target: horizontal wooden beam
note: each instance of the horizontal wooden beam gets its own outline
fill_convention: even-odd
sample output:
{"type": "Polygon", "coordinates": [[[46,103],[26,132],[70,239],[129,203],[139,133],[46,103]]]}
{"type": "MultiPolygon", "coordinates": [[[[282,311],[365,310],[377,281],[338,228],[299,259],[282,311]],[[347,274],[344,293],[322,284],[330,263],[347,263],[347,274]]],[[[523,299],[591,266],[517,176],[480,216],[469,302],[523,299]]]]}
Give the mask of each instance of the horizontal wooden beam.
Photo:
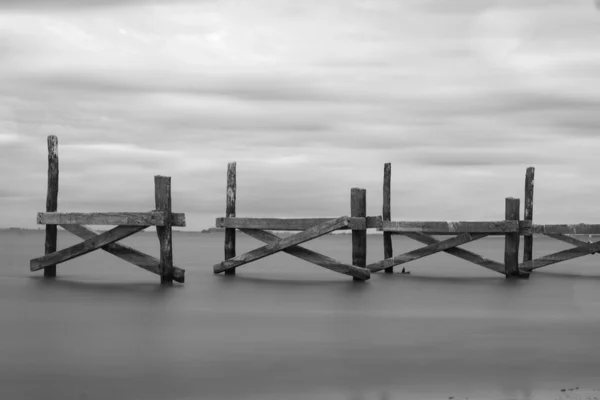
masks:
{"type": "Polygon", "coordinates": [[[35,259],[30,260],[30,268],[32,272],[46,267],[64,262],[88,253],[106,245],[123,239],[136,233],[146,228],[148,226],[118,226],[108,231],[70,247],[46,255],[35,259]]]}
{"type": "MultiPolygon", "coordinates": [[[[331,220],[335,218],[294,218],[290,219],[276,218],[254,218],[220,217],[216,219],[216,227],[223,228],[246,229],[272,230],[291,231],[302,231],[331,220]]],[[[381,217],[374,217],[358,218],[348,217],[349,225],[341,229],[348,229],[363,230],[369,228],[377,228],[381,226],[381,217]]]]}
{"type": "Polygon", "coordinates": [[[297,245],[324,235],[333,231],[349,226],[349,217],[344,216],[336,219],[330,220],[314,226],[304,231],[278,241],[253,250],[249,252],[214,265],[214,273],[219,273],[229,269],[234,268],[252,261],[255,261],[293,246],[297,245]]]}
{"type": "Polygon", "coordinates": [[[582,224],[546,224],[544,225],[534,224],[531,229],[533,234],[600,234],[600,224],[582,224]]]}
{"type": "MultiPolygon", "coordinates": [[[[164,212],[154,211],[148,212],[95,212],[87,213],[73,212],[69,213],[55,212],[40,212],[37,216],[37,223],[51,225],[65,225],[69,224],[84,225],[118,225],[141,226],[164,226],[165,216],[164,212]]],[[[186,226],[185,214],[181,213],[172,213],[172,226],[186,226]]]]}
{"type": "MultiPolygon", "coordinates": [[[[341,263],[334,259],[308,249],[298,246],[293,246],[282,251],[306,261],[336,272],[354,277],[361,280],[368,280],[370,277],[370,271],[367,269],[348,264],[341,263]]],[[[274,234],[262,230],[252,229],[242,229],[242,232],[256,239],[268,244],[273,244],[282,239],[274,234]]]]}
{"type": "MultiPolygon", "coordinates": [[[[503,264],[483,257],[470,251],[457,247],[454,247],[444,250],[444,252],[473,263],[482,267],[486,268],[504,275],[505,269],[503,264]]],[[[420,233],[408,233],[404,235],[422,243],[431,245],[439,242],[440,241],[428,235],[420,233]]]]}
{"type": "Polygon", "coordinates": [[[593,243],[589,243],[588,246],[582,247],[576,247],[541,257],[537,259],[524,262],[519,266],[519,270],[529,271],[560,262],[595,253],[600,251],[600,242],[595,242],[593,243]]]}
{"type": "Polygon", "coordinates": [[[459,221],[382,221],[382,226],[381,230],[385,232],[412,233],[419,233],[443,235],[454,235],[460,233],[485,233],[489,235],[494,234],[502,234],[519,231],[519,225],[518,221],[506,221],[489,221],[481,222],[459,221]]]}
{"type": "MultiPolygon", "coordinates": [[[[116,243],[111,243],[101,247],[101,249],[123,260],[131,263],[139,267],[155,274],[160,275],[160,261],[157,259],[133,248],[116,243]]],[[[91,239],[99,235],[85,226],[79,225],[67,224],[60,227],[84,240],[91,239]]],[[[177,282],[184,283],[185,279],[185,270],[177,267],[173,267],[173,279],[177,282]]]]}
{"type": "Polygon", "coordinates": [[[376,272],[391,267],[402,264],[452,248],[487,236],[487,234],[474,234],[464,233],[452,238],[437,242],[421,248],[368,265],[366,267],[372,272],[376,272]]]}

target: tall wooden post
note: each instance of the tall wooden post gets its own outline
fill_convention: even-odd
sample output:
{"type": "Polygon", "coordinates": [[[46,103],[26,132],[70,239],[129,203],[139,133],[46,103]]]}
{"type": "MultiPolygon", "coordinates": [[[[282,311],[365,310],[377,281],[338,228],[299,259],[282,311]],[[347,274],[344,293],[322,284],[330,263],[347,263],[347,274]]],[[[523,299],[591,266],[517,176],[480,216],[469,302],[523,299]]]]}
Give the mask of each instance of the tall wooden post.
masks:
{"type": "MultiPolygon", "coordinates": [[[[364,268],[366,267],[367,250],[367,244],[366,225],[364,230],[352,230],[352,264],[356,266],[364,268]]],[[[361,217],[366,218],[366,189],[352,188],[351,191],[351,217],[361,217]]],[[[359,280],[355,276],[352,280],[359,280]]]]}
{"type": "MultiPolygon", "coordinates": [[[[57,136],[51,135],[47,137],[48,153],[48,183],[47,188],[46,211],[49,212],[56,212],[58,200],[59,178],[58,142],[57,136]]],[[[46,225],[45,242],[45,254],[54,253],[57,249],[57,225],[46,225]]],[[[44,268],[44,277],[56,277],[56,265],[52,265],[44,268]]]]}
{"type": "Polygon", "coordinates": [[[172,241],[171,188],[171,178],[163,176],[155,176],[155,205],[157,211],[162,211],[166,213],[164,226],[157,226],[157,233],[160,245],[160,264],[161,284],[172,284],[173,278],[173,262],[172,241]]]}
{"type": "MultiPolygon", "coordinates": [[[[526,169],[525,188],[524,220],[529,221],[533,221],[533,209],[534,187],[534,183],[535,167],[530,167],[526,169]]],[[[523,261],[529,261],[533,259],[533,235],[529,236],[524,236],[524,244],[523,261]]]]}
{"type": "MultiPolygon", "coordinates": [[[[383,195],[383,200],[382,219],[385,221],[391,221],[391,163],[385,163],[384,166],[383,195]]],[[[384,232],[383,235],[384,255],[384,259],[393,258],[392,234],[389,232],[384,232]]],[[[389,267],[384,269],[385,273],[394,273],[393,267],[389,267]]]]}
{"type": "MultiPolygon", "coordinates": [[[[228,163],[227,176],[226,210],[226,217],[236,217],[236,162],[228,163]]],[[[236,230],[231,228],[225,228],[225,242],[224,244],[225,260],[232,258],[236,256],[236,230]]],[[[232,268],[225,271],[225,275],[235,275],[235,268],[232,268]]]]}
{"type": "MultiPolygon", "coordinates": [[[[519,247],[520,235],[518,231],[517,232],[505,234],[505,253],[504,257],[505,263],[505,273],[506,277],[515,276],[519,276],[519,271],[518,267],[519,261],[519,247]]],[[[520,200],[515,198],[506,198],[505,203],[505,220],[519,220],[520,208],[520,200]]]]}

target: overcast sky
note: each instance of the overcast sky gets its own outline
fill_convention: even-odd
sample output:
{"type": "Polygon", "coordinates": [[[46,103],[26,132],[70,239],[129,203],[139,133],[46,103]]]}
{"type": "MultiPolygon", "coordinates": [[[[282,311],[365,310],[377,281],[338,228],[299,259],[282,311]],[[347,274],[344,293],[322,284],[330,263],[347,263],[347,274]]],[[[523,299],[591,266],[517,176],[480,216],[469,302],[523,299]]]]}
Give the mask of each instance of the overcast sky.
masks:
{"type": "Polygon", "coordinates": [[[350,188],[367,188],[368,215],[381,215],[383,163],[392,162],[392,218],[410,220],[453,220],[504,219],[504,197],[523,197],[525,167],[536,166],[535,220],[540,223],[600,222],[600,12],[593,0],[222,0],[179,1],[167,0],[0,0],[0,227],[16,226],[35,227],[35,213],[45,209],[48,134],[59,136],[60,174],[59,211],[142,211],[154,209],[153,175],[172,175],[173,209],[187,214],[188,229],[197,230],[213,226],[215,217],[224,215],[227,162],[238,161],[238,216],[321,217],[348,215],[350,188]]]}

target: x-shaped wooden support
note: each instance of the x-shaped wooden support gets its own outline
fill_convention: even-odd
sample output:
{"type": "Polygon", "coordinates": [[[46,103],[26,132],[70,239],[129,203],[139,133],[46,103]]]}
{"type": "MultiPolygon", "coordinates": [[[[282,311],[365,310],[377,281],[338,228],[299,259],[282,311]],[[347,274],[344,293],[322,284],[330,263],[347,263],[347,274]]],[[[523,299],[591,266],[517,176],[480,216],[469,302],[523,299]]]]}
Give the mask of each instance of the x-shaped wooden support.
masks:
{"type": "Polygon", "coordinates": [[[600,241],[596,242],[585,242],[570,236],[563,234],[546,234],[546,236],[572,244],[576,247],[547,255],[534,260],[523,262],[518,268],[525,271],[531,271],[545,266],[590,254],[593,254],[600,251],[600,241]]]}
{"type": "Polygon", "coordinates": [[[393,266],[402,264],[443,251],[493,270],[503,273],[504,267],[500,264],[482,257],[477,254],[455,247],[469,242],[480,239],[488,235],[484,233],[478,233],[472,234],[468,233],[464,233],[452,238],[443,241],[439,241],[428,235],[420,233],[405,233],[405,235],[420,242],[428,244],[427,246],[368,265],[367,268],[372,272],[376,272],[393,266]]]}
{"type": "Polygon", "coordinates": [[[282,251],[295,256],[309,262],[314,263],[328,269],[355,277],[364,280],[369,279],[370,275],[368,270],[351,265],[340,263],[335,260],[299,246],[298,245],[339,229],[344,228],[349,226],[349,217],[341,217],[339,218],[330,220],[314,226],[302,232],[286,238],[280,238],[275,235],[260,229],[240,229],[244,232],[253,237],[266,243],[266,245],[249,252],[214,265],[214,272],[219,273],[228,270],[282,251]]]}

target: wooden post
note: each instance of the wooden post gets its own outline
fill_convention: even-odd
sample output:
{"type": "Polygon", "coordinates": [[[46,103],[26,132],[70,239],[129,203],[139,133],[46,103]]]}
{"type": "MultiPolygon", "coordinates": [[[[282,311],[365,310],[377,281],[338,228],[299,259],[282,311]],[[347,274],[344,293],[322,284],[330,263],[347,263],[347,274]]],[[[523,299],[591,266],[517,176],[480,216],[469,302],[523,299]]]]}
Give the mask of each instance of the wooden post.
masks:
{"type": "Polygon", "coordinates": [[[155,205],[157,211],[162,211],[166,213],[164,226],[156,226],[160,246],[160,264],[161,284],[172,284],[173,276],[172,234],[171,197],[171,178],[163,176],[155,176],[155,205]]]}
{"type": "MultiPolygon", "coordinates": [[[[385,163],[384,166],[383,197],[383,201],[382,218],[385,221],[391,221],[391,163],[385,163]]],[[[384,232],[383,235],[384,255],[384,259],[388,259],[393,257],[392,233],[388,232],[384,232]]],[[[394,273],[393,267],[385,268],[385,273],[394,273]]]]}
{"type": "MultiPolygon", "coordinates": [[[[505,234],[505,273],[506,277],[515,276],[519,276],[519,271],[518,267],[519,261],[519,244],[520,236],[518,230],[517,232],[505,234]]],[[[505,220],[519,220],[520,200],[513,198],[506,198],[505,203],[505,220]]]]}
{"type": "MultiPolygon", "coordinates": [[[[526,169],[525,188],[524,218],[524,220],[529,221],[533,221],[533,209],[534,187],[534,183],[535,167],[530,167],[526,169]]],[[[529,236],[524,236],[524,243],[523,262],[529,261],[533,259],[533,235],[529,236]]]]}
{"type": "MultiPolygon", "coordinates": [[[[366,268],[367,248],[367,242],[366,227],[362,230],[352,230],[352,264],[358,267],[366,268]]],[[[352,188],[351,191],[351,217],[366,217],[366,189],[352,188]]],[[[355,276],[352,280],[359,280],[355,276]]]]}
{"type": "MultiPolygon", "coordinates": [[[[227,176],[226,210],[226,217],[236,217],[236,162],[228,163],[227,176]]],[[[236,257],[236,229],[225,228],[225,242],[224,244],[225,260],[236,257]]],[[[234,267],[225,271],[225,275],[235,275],[236,271],[234,267]]]]}
{"type": "MultiPolygon", "coordinates": [[[[48,183],[47,188],[46,211],[49,212],[53,212],[57,211],[58,194],[59,184],[59,171],[58,148],[58,141],[57,136],[51,135],[47,137],[48,153],[48,183]]],[[[54,253],[57,249],[57,225],[46,225],[45,244],[45,254],[54,253]]],[[[52,265],[44,268],[44,277],[56,277],[56,265],[52,265]]]]}

